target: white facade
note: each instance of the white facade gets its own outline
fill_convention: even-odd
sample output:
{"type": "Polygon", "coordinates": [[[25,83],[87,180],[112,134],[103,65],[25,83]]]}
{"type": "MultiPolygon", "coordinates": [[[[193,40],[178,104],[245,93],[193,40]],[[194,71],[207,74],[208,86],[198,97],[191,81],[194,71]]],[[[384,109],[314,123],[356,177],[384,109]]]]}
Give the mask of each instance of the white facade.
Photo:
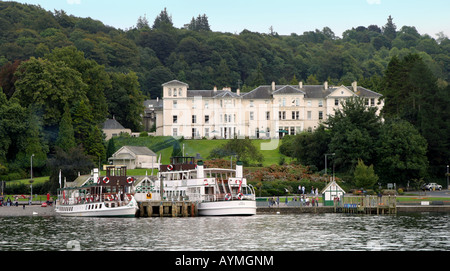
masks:
{"type": "Polygon", "coordinates": [[[159,163],[157,163],[157,157],[155,153],[146,147],[134,146],[123,146],[112,155],[108,160],[114,165],[118,165],[125,166],[129,169],[142,168],[155,168],[159,167],[159,163]]]}
{"type": "Polygon", "coordinates": [[[382,95],[358,86],[355,81],[351,87],[341,86],[328,86],[327,82],[322,85],[277,85],[273,83],[269,86],[261,86],[247,93],[233,92],[229,89],[217,90],[188,90],[188,84],[174,80],[163,84],[163,109],[161,115],[162,125],[157,127],[157,135],[171,136],[189,138],[228,138],[239,137],[262,138],[279,138],[286,134],[296,134],[305,130],[313,131],[330,115],[334,115],[334,110],[342,107],[342,102],[347,98],[354,96],[366,98],[366,105],[377,107],[379,113],[383,106],[382,95]]]}

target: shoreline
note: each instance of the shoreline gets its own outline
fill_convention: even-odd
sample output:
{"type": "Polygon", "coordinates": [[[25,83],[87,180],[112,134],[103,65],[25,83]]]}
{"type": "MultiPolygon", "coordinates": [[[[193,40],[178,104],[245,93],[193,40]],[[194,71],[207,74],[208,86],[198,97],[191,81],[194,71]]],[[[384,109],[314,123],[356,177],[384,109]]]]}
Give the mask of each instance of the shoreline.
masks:
{"type": "Polygon", "coordinates": [[[0,217],[16,217],[27,216],[52,217],[58,216],[60,215],[55,212],[55,210],[53,206],[49,207],[41,207],[41,205],[37,205],[35,204],[31,205],[25,204],[27,205],[19,204],[19,206],[1,206],[0,209],[0,217]]]}
{"type": "MultiPolygon", "coordinates": [[[[54,207],[41,207],[41,205],[25,205],[25,209],[23,204],[18,206],[0,206],[0,217],[59,217],[60,215],[56,213],[54,207]]],[[[334,208],[329,206],[307,207],[294,207],[281,206],[277,207],[257,207],[257,214],[290,214],[313,213],[334,213],[334,208]]],[[[450,205],[431,206],[411,205],[397,205],[397,213],[402,213],[406,212],[410,213],[433,212],[441,212],[446,213],[450,212],[450,205]]]]}

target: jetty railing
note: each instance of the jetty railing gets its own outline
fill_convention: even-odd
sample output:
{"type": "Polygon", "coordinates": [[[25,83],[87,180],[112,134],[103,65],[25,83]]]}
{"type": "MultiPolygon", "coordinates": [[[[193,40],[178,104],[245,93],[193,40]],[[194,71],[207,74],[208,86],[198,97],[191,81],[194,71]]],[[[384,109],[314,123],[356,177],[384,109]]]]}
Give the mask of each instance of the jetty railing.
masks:
{"type": "Polygon", "coordinates": [[[354,213],[365,213],[369,214],[373,213],[380,214],[395,214],[397,209],[396,206],[396,196],[371,196],[368,195],[364,196],[344,196],[339,200],[335,200],[334,203],[335,212],[354,213]]]}

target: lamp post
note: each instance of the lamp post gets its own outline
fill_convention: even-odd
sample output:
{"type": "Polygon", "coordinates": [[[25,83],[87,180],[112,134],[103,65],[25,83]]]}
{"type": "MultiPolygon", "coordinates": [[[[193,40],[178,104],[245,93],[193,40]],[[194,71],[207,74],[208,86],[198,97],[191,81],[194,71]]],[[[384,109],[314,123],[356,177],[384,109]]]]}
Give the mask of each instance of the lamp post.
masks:
{"type": "MultiPolygon", "coordinates": [[[[329,154],[325,154],[325,175],[327,175],[327,156],[329,155],[333,155],[334,157],[335,153],[327,153],[329,154]]],[[[333,170],[334,172],[334,168],[333,166],[333,170]]]]}
{"type": "Polygon", "coordinates": [[[32,170],[33,164],[33,160],[34,154],[32,154],[30,160],[30,187],[31,191],[30,204],[31,206],[32,200],[32,191],[33,175],[33,168],[32,170]]]}
{"type": "Polygon", "coordinates": [[[447,165],[447,175],[446,173],[447,177],[447,189],[450,189],[449,184],[449,165],[447,165]]]}

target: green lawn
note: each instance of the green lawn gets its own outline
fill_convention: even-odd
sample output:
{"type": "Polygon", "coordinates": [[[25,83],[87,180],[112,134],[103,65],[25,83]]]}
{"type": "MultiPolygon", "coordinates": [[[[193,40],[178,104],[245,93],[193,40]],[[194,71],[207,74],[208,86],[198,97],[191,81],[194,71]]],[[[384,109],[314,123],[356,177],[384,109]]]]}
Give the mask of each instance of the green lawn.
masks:
{"type": "MultiPolygon", "coordinates": [[[[161,159],[163,164],[168,164],[173,150],[173,137],[139,137],[135,138],[129,137],[115,138],[116,150],[125,145],[141,146],[145,146],[157,153],[158,157],[161,153],[161,159]]],[[[185,156],[195,156],[198,152],[203,159],[207,159],[210,153],[213,149],[226,143],[229,140],[221,139],[216,139],[212,140],[204,139],[199,139],[197,140],[185,140],[180,144],[182,149],[184,143],[184,152],[185,156]]],[[[281,141],[277,140],[265,140],[255,139],[251,141],[256,147],[260,149],[264,159],[263,166],[269,166],[273,164],[277,164],[279,162],[281,154],[278,152],[278,148],[281,141]]]]}

